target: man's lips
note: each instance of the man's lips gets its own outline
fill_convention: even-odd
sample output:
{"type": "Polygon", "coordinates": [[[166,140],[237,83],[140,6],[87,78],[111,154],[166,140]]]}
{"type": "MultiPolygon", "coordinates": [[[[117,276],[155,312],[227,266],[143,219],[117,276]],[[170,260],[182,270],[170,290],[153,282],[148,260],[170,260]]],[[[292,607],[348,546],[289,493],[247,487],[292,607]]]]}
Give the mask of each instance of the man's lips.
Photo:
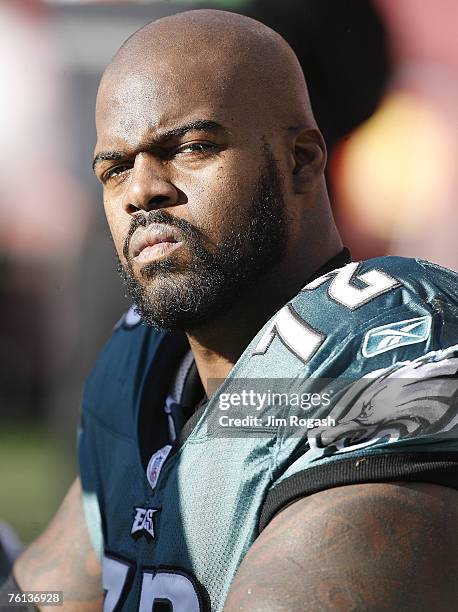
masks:
{"type": "Polygon", "coordinates": [[[165,257],[178,248],[183,244],[180,242],[161,242],[152,246],[148,246],[143,249],[134,259],[135,262],[140,263],[148,263],[154,260],[160,259],[165,257]]]}
{"type": "Polygon", "coordinates": [[[139,228],[132,236],[129,249],[131,256],[135,261],[144,262],[164,256],[179,247],[183,243],[173,228],[166,226],[156,224],[145,228],[139,228]]]}

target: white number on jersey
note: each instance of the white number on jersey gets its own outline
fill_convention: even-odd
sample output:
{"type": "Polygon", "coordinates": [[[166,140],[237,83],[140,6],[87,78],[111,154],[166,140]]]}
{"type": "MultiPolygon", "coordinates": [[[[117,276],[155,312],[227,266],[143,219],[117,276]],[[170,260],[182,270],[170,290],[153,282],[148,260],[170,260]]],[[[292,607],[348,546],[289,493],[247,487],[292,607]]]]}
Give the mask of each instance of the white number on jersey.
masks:
{"type": "Polygon", "coordinates": [[[297,315],[290,305],[286,305],[278,313],[271,324],[265,332],[252,354],[256,355],[265,353],[276,335],[290,350],[306,363],[313,355],[325,339],[325,335],[308,326],[306,322],[297,315]]]}
{"type": "Polygon", "coordinates": [[[193,583],[190,578],[177,570],[175,572],[159,569],[157,572],[145,571],[143,573],[141,596],[139,608],[139,612],[151,612],[152,606],[156,602],[167,602],[173,612],[201,612],[200,600],[193,583]]]}
{"type": "Polygon", "coordinates": [[[328,295],[330,299],[343,305],[351,310],[355,310],[375,298],[401,285],[399,281],[383,271],[374,269],[360,275],[356,275],[359,265],[358,261],[347,265],[340,269],[326,274],[316,279],[304,287],[303,291],[314,290],[328,280],[332,278],[328,291],[328,295]],[[354,284],[355,280],[361,281],[367,286],[359,287],[354,284]]]}
{"type": "MultiPolygon", "coordinates": [[[[160,569],[156,571],[149,569],[143,571],[139,608],[139,612],[154,612],[156,604],[168,604],[170,612],[202,612],[203,608],[202,601],[193,581],[182,569],[160,569]]],[[[130,589],[136,566],[131,562],[105,554],[102,561],[103,575],[103,586],[105,593],[103,612],[117,612],[123,609],[123,604],[130,589]]]]}
{"type": "MultiPolygon", "coordinates": [[[[304,287],[302,292],[312,291],[327,281],[331,281],[328,290],[329,298],[351,310],[354,310],[400,285],[399,281],[383,271],[374,269],[357,276],[357,271],[360,264],[355,262],[319,277],[304,287]],[[355,280],[363,282],[365,286],[361,288],[354,284],[355,280]]],[[[314,329],[295,312],[291,305],[287,304],[277,314],[262,336],[251,355],[265,354],[276,335],[290,351],[305,363],[309,361],[327,337],[318,330],[314,329]]]]}

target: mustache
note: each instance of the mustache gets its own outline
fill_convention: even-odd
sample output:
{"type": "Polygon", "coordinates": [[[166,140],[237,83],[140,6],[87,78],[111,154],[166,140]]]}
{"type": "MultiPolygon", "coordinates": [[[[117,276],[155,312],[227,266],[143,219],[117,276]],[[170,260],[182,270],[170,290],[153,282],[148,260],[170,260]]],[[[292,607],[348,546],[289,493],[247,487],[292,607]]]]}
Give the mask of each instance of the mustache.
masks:
{"type": "Polygon", "coordinates": [[[131,239],[136,230],[140,227],[147,227],[153,224],[160,224],[173,227],[177,229],[182,233],[185,240],[192,244],[199,242],[200,232],[190,223],[182,219],[177,218],[162,210],[155,210],[144,214],[136,216],[133,218],[123,245],[123,254],[126,260],[129,261],[129,248],[131,239]]]}

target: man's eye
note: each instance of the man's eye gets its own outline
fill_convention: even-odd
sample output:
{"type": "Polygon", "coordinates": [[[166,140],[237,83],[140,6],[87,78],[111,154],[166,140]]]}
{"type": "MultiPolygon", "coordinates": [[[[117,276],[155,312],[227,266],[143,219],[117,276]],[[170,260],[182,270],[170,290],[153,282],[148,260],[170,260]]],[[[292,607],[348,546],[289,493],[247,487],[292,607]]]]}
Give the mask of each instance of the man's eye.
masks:
{"type": "Polygon", "coordinates": [[[178,148],[176,152],[179,153],[205,153],[213,149],[214,145],[210,143],[200,142],[193,143],[188,143],[178,148]]]}
{"type": "Polygon", "coordinates": [[[126,165],[120,165],[106,171],[102,176],[102,182],[105,184],[111,181],[116,180],[120,180],[126,172],[130,167],[126,165]]]}

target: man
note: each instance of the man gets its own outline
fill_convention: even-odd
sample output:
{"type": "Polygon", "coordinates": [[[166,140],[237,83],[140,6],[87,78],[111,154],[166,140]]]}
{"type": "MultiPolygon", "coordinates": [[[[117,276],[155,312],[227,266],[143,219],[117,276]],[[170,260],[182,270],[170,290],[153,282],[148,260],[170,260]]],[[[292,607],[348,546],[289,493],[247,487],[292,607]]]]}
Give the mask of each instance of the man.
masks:
{"type": "Polygon", "coordinates": [[[64,590],[65,610],[112,610],[333,610],[452,609],[457,601],[457,444],[454,375],[458,368],[456,347],[448,348],[458,338],[456,275],[425,262],[387,258],[350,264],[332,218],[324,180],[325,147],[312,115],[303,76],[292,50],[277,34],[253,20],[221,11],[192,11],[147,24],[124,44],[103,76],[95,109],[98,135],[93,167],[104,188],[104,204],[122,275],[144,322],[133,308],[121,319],[89,378],[84,395],[79,447],[81,473],[48,530],[17,561],[8,589],[64,590]],[[301,430],[263,419],[278,416],[277,406],[244,410],[252,419],[240,428],[222,400],[241,406],[245,381],[261,382],[265,399],[278,378],[285,380],[287,390],[321,390],[303,395],[302,415],[316,417],[301,430]],[[404,381],[401,390],[390,391],[393,379],[404,381]],[[215,392],[212,381],[223,381],[215,392]]]}

